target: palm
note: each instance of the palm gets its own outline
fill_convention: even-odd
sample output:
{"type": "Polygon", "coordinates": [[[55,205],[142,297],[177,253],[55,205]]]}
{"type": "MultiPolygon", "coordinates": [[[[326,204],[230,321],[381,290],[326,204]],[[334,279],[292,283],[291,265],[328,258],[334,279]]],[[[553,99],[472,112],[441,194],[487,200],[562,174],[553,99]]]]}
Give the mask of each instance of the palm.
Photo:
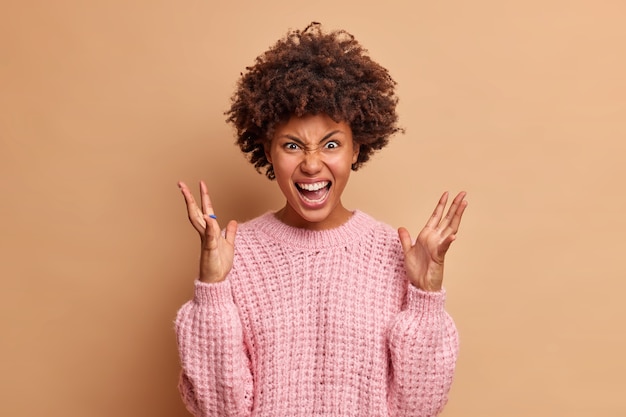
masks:
{"type": "Polygon", "coordinates": [[[217,277],[219,281],[221,277],[225,277],[233,266],[234,245],[225,239],[221,234],[216,220],[209,218],[207,222],[213,230],[208,233],[201,234],[201,249],[200,272],[200,280],[211,282],[216,280],[209,277],[217,277]]]}
{"type": "Polygon", "coordinates": [[[410,282],[417,287],[427,291],[437,291],[442,288],[444,260],[446,254],[451,244],[456,238],[463,213],[467,205],[464,192],[460,192],[454,199],[446,215],[442,216],[448,199],[448,193],[444,193],[440,199],[431,217],[418,236],[414,244],[407,229],[401,227],[398,231],[405,256],[405,268],[410,282]]]}
{"type": "Polygon", "coordinates": [[[191,192],[183,181],[178,184],[185,198],[189,220],[200,236],[201,242],[201,249],[199,279],[204,282],[218,282],[224,280],[232,268],[234,253],[234,242],[237,226],[236,221],[230,221],[227,226],[225,236],[221,233],[219,225],[214,215],[210,198],[205,184],[201,180],[200,184],[202,209],[197,204],[191,192]]]}

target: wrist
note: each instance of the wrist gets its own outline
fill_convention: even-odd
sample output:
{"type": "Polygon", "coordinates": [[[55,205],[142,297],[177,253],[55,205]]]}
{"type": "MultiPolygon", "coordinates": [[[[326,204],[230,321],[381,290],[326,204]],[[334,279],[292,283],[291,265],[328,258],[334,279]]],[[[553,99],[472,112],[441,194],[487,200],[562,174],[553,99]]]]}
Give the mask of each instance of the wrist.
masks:
{"type": "Polygon", "coordinates": [[[215,277],[209,277],[211,276],[206,277],[201,275],[198,279],[198,281],[203,282],[201,283],[213,284],[217,283],[222,282],[226,279],[226,276],[220,277],[221,276],[215,277]]]}
{"type": "Polygon", "coordinates": [[[413,280],[410,280],[411,285],[416,288],[423,291],[428,292],[437,292],[442,290],[442,282],[435,282],[437,283],[429,282],[422,283],[418,282],[414,282],[413,280]]]}

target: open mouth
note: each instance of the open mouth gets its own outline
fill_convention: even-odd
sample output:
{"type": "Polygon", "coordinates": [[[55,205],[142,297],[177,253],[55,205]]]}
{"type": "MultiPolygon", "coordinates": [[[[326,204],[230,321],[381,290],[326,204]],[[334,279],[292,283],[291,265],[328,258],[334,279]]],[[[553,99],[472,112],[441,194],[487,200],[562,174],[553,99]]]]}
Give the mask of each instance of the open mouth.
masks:
{"type": "Polygon", "coordinates": [[[298,191],[305,202],[312,203],[319,203],[323,202],[328,195],[331,185],[331,181],[319,181],[321,182],[309,183],[297,183],[295,184],[298,191]]]}

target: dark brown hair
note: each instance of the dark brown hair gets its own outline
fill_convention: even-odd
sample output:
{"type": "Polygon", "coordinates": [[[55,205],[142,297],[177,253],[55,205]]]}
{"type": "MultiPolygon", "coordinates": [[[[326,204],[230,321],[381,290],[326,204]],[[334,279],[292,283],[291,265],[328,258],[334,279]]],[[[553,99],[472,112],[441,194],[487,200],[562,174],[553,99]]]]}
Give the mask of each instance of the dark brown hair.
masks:
{"type": "Polygon", "coordinates": [[[391,135],[402,130],[397,125],[396,105],[398,101],[394,89],[396,84],[386,69],[375,62],[367,55],[367,51],[348,32],[341,30],[324,33],[319,23],[313,22],[303,30],[292,30],[268,50],[257,58],[254,65],[246,68],[246,73],[242,74],[232,99],[231,108],[226,112],[227,120],[235,126],[237,133],[237,143],[259,172],[265,167],[265,176],[274,180],[274,171],[265,154],[265,145],[271,140],[275,126],[291,117],[312,114],[326,114],[337,122],[343,121],[350,125],[355,143],[360,148],[358,159],[351,169],[356,170],[369,159],[373,152],[384,147],[391,135]]]}

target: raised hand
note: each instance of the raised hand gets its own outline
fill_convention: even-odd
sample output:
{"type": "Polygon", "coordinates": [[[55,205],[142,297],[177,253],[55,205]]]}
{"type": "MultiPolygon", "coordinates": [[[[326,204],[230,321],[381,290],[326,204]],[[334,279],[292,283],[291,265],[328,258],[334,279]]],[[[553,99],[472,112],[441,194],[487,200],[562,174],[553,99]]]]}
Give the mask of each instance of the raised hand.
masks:
{"type": "Polygon", "coordinates": [[[179,182],[178,185],[182,192],[186,203],[189,220],[200,236],[201,242],[201,248],[199,280],[204,282],[211,283],[223,281],[233,266],[234,242],[237,229],[237,222],[232,220],[226,225],[225,236],[222,236],[220,228],[215,216],[205,182],[200,181],[201,202],[201,209],[197,204],[190,190],[184,182],[179,182]]]}
{"type": "Polygon", "coordinates": [[[448,199],[448,192],[445,192],[440,199],[432,215],[418,236],[414,245],[407,229],[402,227],[397,230],[405,256],[405,266],[409,280],[416,287],[426,291],[439,291],[442,287],[444,263],[444,258],[451,244],[455,240],[464,210],[467,206],[466,193],[461,191],[454,199],[445,217],[443,215],[448,199]]]}

